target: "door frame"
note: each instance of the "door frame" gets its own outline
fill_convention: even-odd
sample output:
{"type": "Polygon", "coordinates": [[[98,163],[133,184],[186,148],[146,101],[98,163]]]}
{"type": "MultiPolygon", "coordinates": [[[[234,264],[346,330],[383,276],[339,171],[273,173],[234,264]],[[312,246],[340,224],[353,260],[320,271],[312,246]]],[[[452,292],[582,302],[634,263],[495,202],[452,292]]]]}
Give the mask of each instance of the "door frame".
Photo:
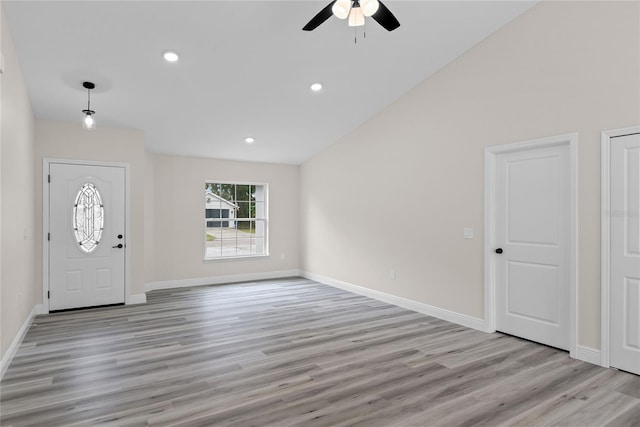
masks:
{"type": "Polygon", "coordinates": [[[43,250],[42,262],[43,270],[42,282],[43,314],[49,313],[49,302],[48,293],[50,289],[49,278],[49,247],[48,240],[50,213],[50,188],[48,179],[50,164],[54,163],[74,165],[115,167],[124,168],[125,174],[125,247],[124,284],[125,300],[125,304],[131,304],[130,285],[130,268],[131,264],[130,259],[131,256],[130,235],[130,165],[126,163],[95,161],[85,160],[50,158],[45,157],[43,160],[43,170],[42,179],[43,197],[42,201],[43,211],[42,246],[43,250]]]}
{"type": "Polygon", "coordinates": [[[606,368],[610,368],[610,254],[610,219],[609,215],[611,206],[610,203],[610,164],[611,142],[612,138],[640,133],[640,126],[629,127],[605,131],[601,132],[601,347],[600,351],[601,365],[606,368]]]}
{"type": "Polygon", "coordinates": [[[495,190],[497,181],[496,170],[496,160],[498,155],[535,148],[561,146],[565,145],[569,147],[570,176],[570,212],[569,248],[570,253],[568,270],[570,282],[569,303],[570,316],[569,314],[570,342],[568,343],[570,357],[576,358],[577,352],[577,285],[578,277],[577,262],[578,238],[577,227],[578,223],[577,212],[577,153],[578,133],[570,133],[544,138],[488,147],[485,148],[484,213],[484,299],[485,327],[487,332],[496,332],[496,280],[494,256],[493,250],[495,246],[495,220],[496,216],[495,201],[495,190]]]}

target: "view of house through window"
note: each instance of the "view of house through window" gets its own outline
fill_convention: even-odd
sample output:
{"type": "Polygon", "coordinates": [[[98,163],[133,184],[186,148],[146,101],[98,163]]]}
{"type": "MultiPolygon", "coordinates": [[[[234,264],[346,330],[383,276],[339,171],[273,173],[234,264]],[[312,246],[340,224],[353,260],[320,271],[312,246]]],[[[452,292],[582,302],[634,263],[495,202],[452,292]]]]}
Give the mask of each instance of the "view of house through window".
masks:
{"type": "Polygon", "coordinates": [[[205,213],[204,217],[205,227],[206,259],[262,255],[267,255],[266,232],[266,184],[252,184],[205,182],[205,213]]]}

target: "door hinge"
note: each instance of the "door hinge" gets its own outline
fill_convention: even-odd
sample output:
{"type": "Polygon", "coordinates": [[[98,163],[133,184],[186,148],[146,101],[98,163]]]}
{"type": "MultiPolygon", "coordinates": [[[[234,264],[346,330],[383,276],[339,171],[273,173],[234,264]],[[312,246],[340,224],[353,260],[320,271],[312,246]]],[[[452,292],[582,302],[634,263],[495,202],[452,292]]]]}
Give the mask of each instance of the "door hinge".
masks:
{"type": "Polygon", "coordinates": [[[47,296],[49,300],[50,298],[50,291],[48,291],[48,296],[47,296]]]}
{"type": "Polygon", "coordinates": [[[49,173],[48,178],[48,183],[52,182],[51,181],[51,176],[49,173]]]}
{"type": "Polygon", "coordinates": [[[50,233],[48,233],[48,241],[50,241],[50,233]]]}

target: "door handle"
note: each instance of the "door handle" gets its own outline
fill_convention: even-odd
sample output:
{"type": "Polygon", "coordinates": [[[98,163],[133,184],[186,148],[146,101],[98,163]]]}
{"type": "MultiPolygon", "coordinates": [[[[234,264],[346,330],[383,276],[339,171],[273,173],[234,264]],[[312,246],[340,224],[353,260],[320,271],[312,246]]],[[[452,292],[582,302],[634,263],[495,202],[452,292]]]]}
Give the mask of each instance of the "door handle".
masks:
{"type": "Polygon", "coordinates": [[[123,248],[123,244],[119,243],[121,244],[115,245],[117,246],[112,246],[112,248],[116,248],[120,249],[123,248]]]}
{"type": "Polygon", "coordinates": [[[501,254],[503,253],[503,249],[501,248],[497,248],[496,250],[495,248],[495,253],[497,254],[501,254]]]}

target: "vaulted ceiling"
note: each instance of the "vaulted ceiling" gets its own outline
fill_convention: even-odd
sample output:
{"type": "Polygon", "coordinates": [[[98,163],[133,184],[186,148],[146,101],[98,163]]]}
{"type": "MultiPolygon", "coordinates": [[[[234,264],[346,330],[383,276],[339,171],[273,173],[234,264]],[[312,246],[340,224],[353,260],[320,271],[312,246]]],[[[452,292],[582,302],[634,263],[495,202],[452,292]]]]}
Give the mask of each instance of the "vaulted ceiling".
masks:
{"type": "Polygon", "coordinates": [[[421,82],[532,6],[533,1],[384,1],[402,25],[390,33],[368,18],[365,27],[348,27],[346,22],[333,17],[312,32],[300,30],[328,1],[2,1],[29,92],[36,118],[80,123],[88,96],[81,82],[89,80],[97,85],[91,96],[98,126],[139,129],[145,132],[146,149],[158,153],[254,161],[298,164],[341,138],[421,82]],[[181,56],[177,63],[166,63],[161,55],[165,50],[174,50],[181,56]],[[323,83],[323,90],[314,94],[309,88],[313,82],[323,83]],[[243,142],[248,135],[255,138],[253,145],[243,142]]]}

